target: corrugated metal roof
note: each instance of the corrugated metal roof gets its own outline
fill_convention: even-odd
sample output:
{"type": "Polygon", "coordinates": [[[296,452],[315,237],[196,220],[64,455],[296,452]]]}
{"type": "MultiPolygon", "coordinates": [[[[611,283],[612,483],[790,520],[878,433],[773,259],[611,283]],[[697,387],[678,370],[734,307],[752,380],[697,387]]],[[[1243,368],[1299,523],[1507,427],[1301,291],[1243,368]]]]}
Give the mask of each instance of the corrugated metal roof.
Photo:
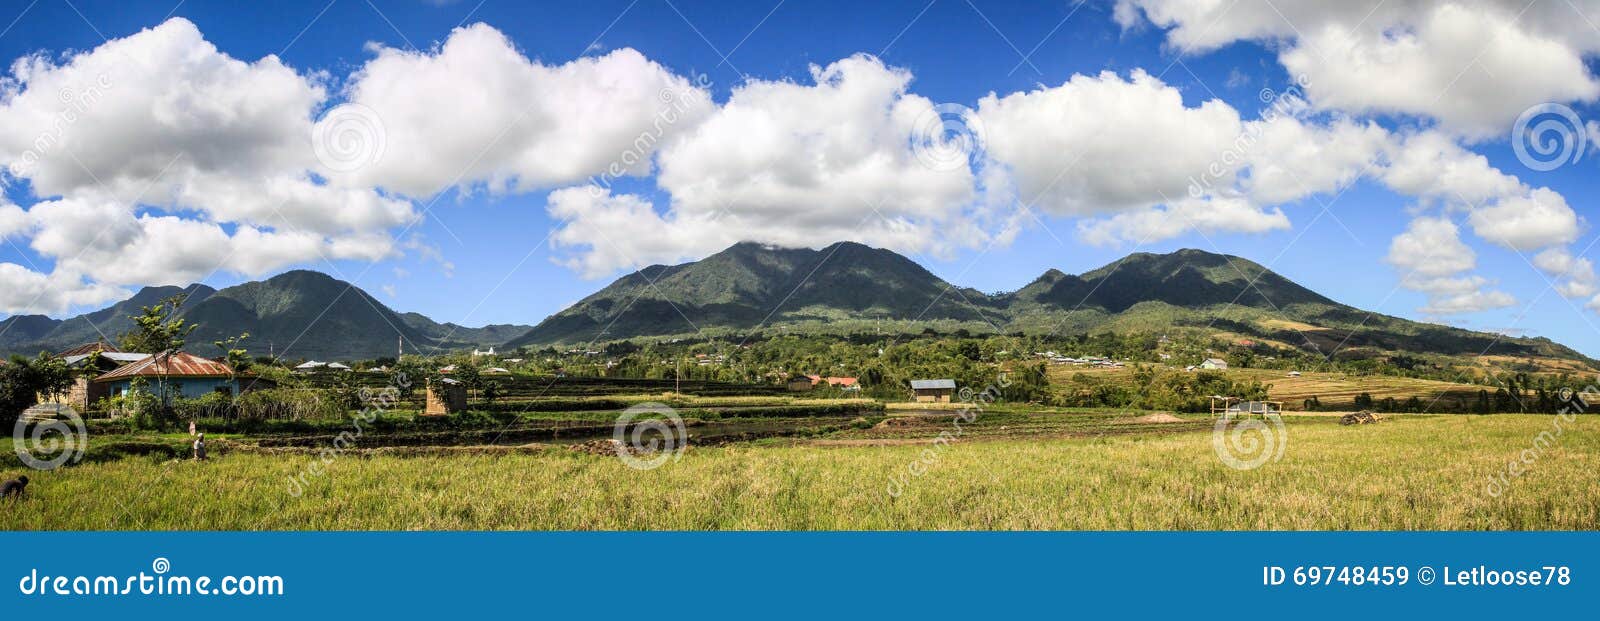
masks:
{"type": "Polygon", "coordinates": [[[119,352],[120,350],[114,346],[104,342],[95,342],[82,344],[56,354],[57,357],[66,358],[74,356],[86,355],[95,351],[108,352],[119,352]]]}
{"type": "MultiPolygon", "coordinates": [[[[143,359],[150,354],[140,353],[107,351],[100,354],[101,359],[115,362],[120,365],[138,361],[143,359]]],[[[91,354],[76,354],[63,357],[63,361],[70,366],[74,365],[90,357],[91,354]]]]}
{"type": "Polygon", "coordinates": [[[911,380],[911,386],[914,390],[931,389],[954,389],[956,386],[954,380],[950,379],[933,379],[931,380],[911,380]]]}
{"type": "Polygon", "coordinates": [[[176,352],[169,355],[149,356],[137,362],[120,367],[95,378],[96,382],[130,378],[135,376],[194,377],[232,377],[232,370],[227,364],[197,356],[184,352],[176,352]]]}

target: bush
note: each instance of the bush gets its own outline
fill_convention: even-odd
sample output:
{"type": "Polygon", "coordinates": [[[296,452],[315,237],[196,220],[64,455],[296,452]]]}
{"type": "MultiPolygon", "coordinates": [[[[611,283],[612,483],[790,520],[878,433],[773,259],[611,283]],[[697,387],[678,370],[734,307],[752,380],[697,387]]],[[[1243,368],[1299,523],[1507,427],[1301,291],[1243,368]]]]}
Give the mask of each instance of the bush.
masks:
{"type": "Polygon", "coordinates": [[[218,392],[213,392],[197,398],[187,399],[178,399],[172,402],[171,408],[177,421],[194,421],[204,418],[231,418],[235,409],[234,400],[231,395],[218,392]]]}
{"type": "Polygon", "coordinates": [[[314,420],[343,419],[349,409],[347,395],[336,389],[297,389],[276,388],[246,392],[234,400],[235,415],[239,421],[293,420],[314,420]]]}

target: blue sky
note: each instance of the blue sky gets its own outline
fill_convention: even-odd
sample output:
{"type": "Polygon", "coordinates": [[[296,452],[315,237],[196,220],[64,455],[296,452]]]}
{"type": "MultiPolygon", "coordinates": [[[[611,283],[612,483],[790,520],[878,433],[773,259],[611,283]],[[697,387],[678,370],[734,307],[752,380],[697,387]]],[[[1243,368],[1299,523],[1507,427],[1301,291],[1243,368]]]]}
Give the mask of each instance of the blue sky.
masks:
{"type": "MultiPolygon", "coordinates": [[[[1076,75],[1124,84],[1139,70],[1180,94],[1186,112],[1218,99],[1247,123],[1261,117],[1263,88],[1282,91],[1295,80],[1287,66],[1330,61],[1328,39],[1305,41],[1332,23],[1356,31],[1387,25],[1417,33],[1422,56],[1386,73],[1452,74],[1423,64],[1455,62],[1461,73],[1438,98],[1383,99],[1374,93],[1393,85],[1349,83],[1365,75],[1314,67],[1309,110],[1295,114],[1306,127],[1322,130],[1343,119],[1401,136],[1433,131],[1525,186],[1511,195],[1546,188],[1562,197],[1577,225],[1504,241],[1475,228],[1474,207],[1402,190],[1370,174],[1277,202],[1251,198],[1252,210],[1279,210],[1289,224],[1251,233],[1249,225],[1219,225],[1204,233],[1192,229],[1146,243],[1088,244],[1086,223],[1162,205],[1035,206],[1004,235],[991,220],[978,227],[994,238],[902,250],[952,282],[991,291],[1017,289],[1050,268],[1084,272],[1135,250],[1163,252],[1190,247],[1241,255],[1344,303],[1385,313],[1552,338],[1600,356],[1600,319],[1589,309],[1591,273],[1535,268],[1533,257],[1556,247],[1581,260],[1591,252],[1599,158],[1590,144],[1573,163],[1537,171],[1520,162],[1509,141],[1516,110],[1538,103],[1561,103],[1585,121],[1600,120],[1600,108],[1584,80],[1593,80],[1600,30],[1583,32],[1596,6],[1581,2],[1566,19],[1555,13],[1519,17],[1487,2],[1463,2],[1463,9],[1513,42],[1523,35],[1579,58],[1577,86],[1557,73],[1574,68],[1534,56],[1524,68],[1528,81],[1488,69],[1519,60],[1492,46],[1478,57],[1452,58],[1449,36],[1463,16],[1384,10],[1355,25],[1342,16],[1290,9],[1266,34],[1236,13],[1198,23],[1182,12],[1090,2],[975,3],[953,0],[902,2],[566,2],[537,6],[503,1],[401,2],[342,0],[253,6],[192,0],[179,4],[43,0],[0,6],[0,56],[7,62],[42,52],[58,71],[74,57],[181,17],[222,55],[250,64],[274,54],[295,74],[327,88],[307,109],[307,123],[353,96],[346,89],[381,48],[431,55],[460,26],[481,23],[504,35],[528,61],[549,68],[630,48],[674,76],[701,76],[716,107],[752,81],[814,86],[813,70],[862,53],[911,76],[907,92],[931,102],[982,110],[981,99],[1058,88],[1076,75]],[[1391,246],[1418,218],[1449,220],[1473,259],[1466,268],[1396,258],[1391,246]],[[1443,313],[1420,310],[1468,289],[1504,295],[1460,298],[1467,312],[1443,313]],[[1508,100],[1479,111],[1467,100],[1503,81],[1508,100]],[[1475,280],[1463,286],[1406,281],[1412,268],[1433,278],[1475,280]],[[1567,298],[1550,286],[1576,280],[1567,298]],[[1222,41],[1194,43],[1199,38],[1220,31],[1222,41]]],[[[355,251],[343,259],[286,251],[234,269],[202,270],[206,283],[219,287],[296,268],[317,269],[354,282],[396,309],[466,324],[534,323],[621,275],[614,261],[584,274],[567,264],[585,252],[580,244],[553,248],[546,238],[565,224],[549,209],[549,192],[584,184],[564,179],[495,191],[482,184],[411,195],[375,183],[375,194],[425,215],[413,227],[378,225],[365,230],[403,239],[376,262],[355,251]]],[[[39,275],[58,271],[59,247],[37,248],[46,229],[18,227],[0,246],[0,261],[39,275]]],[[[689,192],[648,173],[619,180],[606,198],[635,195],[663,214],[689,192]]],[[[209,208],[148,202],[132,207],[137,215],[165,214],[218,225],[224,234],[237,235],[241,225],[209,208]]],[[[63,196],[38,193],[35,180],[13,173],[7,178],[6,197],[22,211],[63,196]]],[[[1189,146],[1183,134],[1162,142],[1142,134],[1121,141],[1154,162],[1189,146]]],[[[123,274],[83,276],[84,282],[128,289],[161,282],[163,274],[123,274]]],[[[59,308],[28,308],[27,300],[6,300],[15,311],[42,310],[61,316],[104,305],[88,292],[59,308]]],[[[630,257],[704,255],[711,241],[626,254],[630,257]]],[[[396,150],[406,130],[389,117],[387,163],[411,154],[396,150]]],[[[46,82],[12,68],[7,96],[46,82]]],[[[752,229],[755,235],[822,243],[821,237],[752,229]]],[[[622,246],[651,236],[649,230],[614,230],[622,246]]],[[[1038,153],[1023,130],[1011,152],[1038,153]]],[[[197,148],[177,160],[180,168],[208,156],[197,148]]],[[[707,143],[699,153],[719,153],[738,146],[707,143]]],[[[1381,31],[1349,48],[1384,44],[1381,31]]],[[[116,82],[105,103],[133,89],[116,82]]],[[[1094,201],[1099,195],[1085,191],[1062,199],[1094,201]]],[[[1006,163],[1019,171],[1033,165],[1017,156],[1006,163]]],[[[986,132],[1006,129],[980,114],[986,132]]],[[[447,104],[432,110],[441,119],[454,112],[447,104]]],[[[1083,155],[1064,143],[1062,159],[1083,155]]],[[[249,171],[237,175],[246,186],[257,178],[249,171]]],[[[992,142],[987,153],[1011,157],[992,142]]],[[[0,150],[14,164],[19,149],[0,150]]],[[[983,189],[969,203],[992,199],[983,189]]],[[[1439,240],[1418,235],[1423,247],[1439,240]]]]}

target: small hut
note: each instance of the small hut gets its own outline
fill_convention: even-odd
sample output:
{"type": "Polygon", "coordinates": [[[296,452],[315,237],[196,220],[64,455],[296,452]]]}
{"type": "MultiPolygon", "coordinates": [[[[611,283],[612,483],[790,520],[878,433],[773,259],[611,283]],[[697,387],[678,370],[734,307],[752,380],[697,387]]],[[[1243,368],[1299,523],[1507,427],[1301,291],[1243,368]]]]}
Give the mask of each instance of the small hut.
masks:
{"type": "Polygon", "coordinates": [[[914,400],[918,402],[928,402],[947,403],[951,401],[956,389],[956,385],[953,379],[932,379],[930,380],[911,380],[911,386],[914,400]]]}
{"type": "Polygon", "coordinates": [[[1283,402],[1273,401],[1241,400],[1237,397],[1213,395],[1211,409],[1213,416],[1221,416],[1225,418],[1235,418],[1256,415],[1264,417],[1279,415],[1282,411],[1283,402]]]}
{"type": "Polygon", "coordinates": [[[426,388],[425,407],[423,414],[427,416],[439,416],[446,415],[466,409],[467,403],[466,386],[456,379],[442,378],[437,380],[429,382],[426,388]]]}

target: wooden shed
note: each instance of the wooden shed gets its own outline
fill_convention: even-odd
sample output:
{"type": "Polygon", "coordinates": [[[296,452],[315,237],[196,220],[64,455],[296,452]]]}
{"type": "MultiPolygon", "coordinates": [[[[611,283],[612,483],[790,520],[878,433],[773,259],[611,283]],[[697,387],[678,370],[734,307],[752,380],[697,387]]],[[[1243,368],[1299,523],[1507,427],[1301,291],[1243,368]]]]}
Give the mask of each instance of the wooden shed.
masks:
{"type": "Polygon", "coordinates": [[[930,380],[911,380],[911,386],[914,400],[918,402],[930,402],[947,403],[952,400],[956,387],[954,380],[950,379],[932,379],[930,380]]]}

